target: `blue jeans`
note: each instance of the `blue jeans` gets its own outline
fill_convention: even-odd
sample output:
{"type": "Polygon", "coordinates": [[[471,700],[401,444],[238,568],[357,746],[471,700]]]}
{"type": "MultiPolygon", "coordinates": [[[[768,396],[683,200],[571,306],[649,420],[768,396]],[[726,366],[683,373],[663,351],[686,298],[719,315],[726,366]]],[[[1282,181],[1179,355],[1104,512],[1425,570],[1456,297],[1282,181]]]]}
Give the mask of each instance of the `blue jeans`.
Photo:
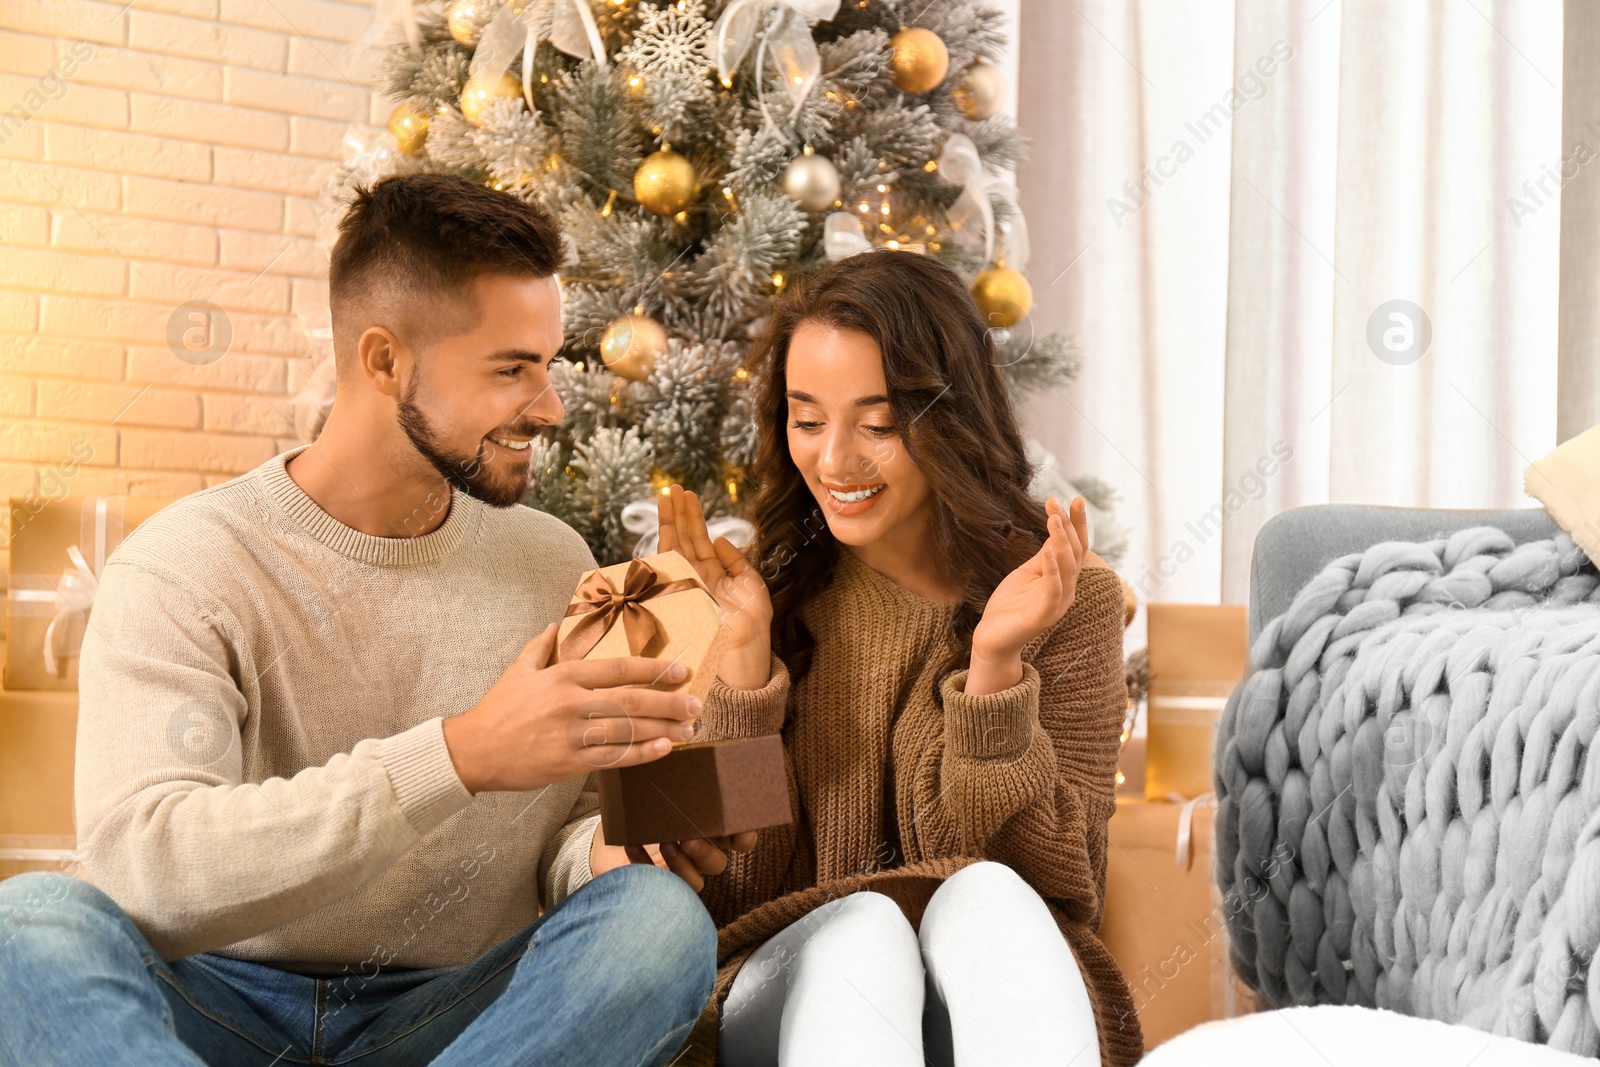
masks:
{"type": "Polygon", "coordinates": [[[697,896],[677,875],[643,864],[621,867],[599,876],[527,927],[467,965],[320,979],[206,952],[165,963],[120,907],[86,881],[54,873],[27,873],[0,882],[0,1064],[10,1067],[87,1064],[278,1067],[289,1064],[418,1065],[453,1067],[665,1064],[680,1048],[710,995],[715,977],[715,927],[697,896]]]}

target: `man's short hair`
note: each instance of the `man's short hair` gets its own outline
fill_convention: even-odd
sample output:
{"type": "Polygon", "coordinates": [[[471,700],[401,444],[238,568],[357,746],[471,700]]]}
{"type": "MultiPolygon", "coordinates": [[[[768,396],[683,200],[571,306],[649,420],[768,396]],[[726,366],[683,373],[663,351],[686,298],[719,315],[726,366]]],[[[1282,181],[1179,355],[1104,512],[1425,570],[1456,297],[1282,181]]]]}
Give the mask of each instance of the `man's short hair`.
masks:
{"type": "Polygon", "coordinates": [[[368,188],[359,188],[341,221],[329,268],[329,298],[335,348],[343,373],[362,331],[372,325],[388,325],[408,344],[423,348],[434,339],[471,328],[475,316],[468,302],[474,279],[483,274],[548,277],[558,272],[563,256],[562,236],[555,222],[515,196],[452,174],[422,173],[385,178],[368,188]]]}

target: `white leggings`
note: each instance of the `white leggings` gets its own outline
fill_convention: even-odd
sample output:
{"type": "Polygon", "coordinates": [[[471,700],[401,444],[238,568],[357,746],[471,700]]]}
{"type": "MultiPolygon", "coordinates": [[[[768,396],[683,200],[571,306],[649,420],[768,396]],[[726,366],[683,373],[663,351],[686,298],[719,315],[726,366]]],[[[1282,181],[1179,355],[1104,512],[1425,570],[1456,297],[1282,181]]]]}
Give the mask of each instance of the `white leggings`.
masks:
{"type": "Polygon", "coordinates": [[[827,902],[760,945],[738,972],[722,1013],[719,1060],[729,1067],[798,1067],[868,1065],[875,1067],[977,1067],[999,1063],[1014,1067],[1099,1067],[1099,1042],[1090,999],[1074,955],[1041,898],[1006,865],[982,861],[962,869],[941,884],[926,908],[919,935],[890,898],[876,892],[859,892],[827,902]]]}

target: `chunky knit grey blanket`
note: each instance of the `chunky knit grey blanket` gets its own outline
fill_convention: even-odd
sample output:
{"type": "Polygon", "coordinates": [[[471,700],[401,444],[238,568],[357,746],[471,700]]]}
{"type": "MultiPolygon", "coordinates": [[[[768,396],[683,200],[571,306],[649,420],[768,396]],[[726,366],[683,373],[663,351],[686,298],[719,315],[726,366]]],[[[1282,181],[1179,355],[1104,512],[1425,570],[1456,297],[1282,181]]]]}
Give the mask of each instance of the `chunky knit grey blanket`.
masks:
{"type": "Polygon", "coordinates": [[[1356,1003],[1466,1025],[1588,1055],[1600,1055],[1600,967],[1590,968],[1600,940],[1600,753],[1593,756],[1600,719],[1600,576],[1567,536],[1515,546],[1503,531],[1483,526],[1428,543],[1385,543],[1331,562],[1259,636],[1251,649],[1251,671],[1226,704],[1216,745],[1216,871],[1236,969],[1273,1006],[1356,1003]]]}

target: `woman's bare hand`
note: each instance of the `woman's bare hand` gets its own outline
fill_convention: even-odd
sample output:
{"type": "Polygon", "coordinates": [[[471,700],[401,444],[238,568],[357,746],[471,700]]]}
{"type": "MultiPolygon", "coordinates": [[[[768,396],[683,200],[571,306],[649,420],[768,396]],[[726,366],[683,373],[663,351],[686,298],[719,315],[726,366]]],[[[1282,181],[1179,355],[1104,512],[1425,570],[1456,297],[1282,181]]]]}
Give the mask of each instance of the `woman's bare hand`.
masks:
{"type": "Polygon", "coordinates": [[[711,540],[697,495],[674,483],[667,494],[657,497],[659,521],[659,551],[676,551],[692,564],[720,609],[731,634],[717,674],[726,684],[739,688],[761,688],[770,680],[770,663],[772,607],[767,588],[759,572],[725,536],[711,540]]]}

